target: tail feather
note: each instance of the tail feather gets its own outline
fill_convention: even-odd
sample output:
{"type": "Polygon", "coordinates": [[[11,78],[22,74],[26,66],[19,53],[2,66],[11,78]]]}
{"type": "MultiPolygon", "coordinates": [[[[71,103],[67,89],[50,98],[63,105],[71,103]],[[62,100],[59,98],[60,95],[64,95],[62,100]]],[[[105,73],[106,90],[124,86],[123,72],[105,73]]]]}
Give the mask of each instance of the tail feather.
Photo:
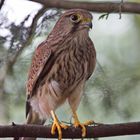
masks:
{"type": "MultiPolygon", "coordinates": [[[[31,110],[30,111],[28,114],[26,124],[34,124],[43,125],[45,122],[45,120],[41,120],[39,117],[38,113],[35,112],[31,110]]],[[[30,137],[24,137],[16,138],[16,137],[12,140],[36,140],[36,138],[30,137]]]]}

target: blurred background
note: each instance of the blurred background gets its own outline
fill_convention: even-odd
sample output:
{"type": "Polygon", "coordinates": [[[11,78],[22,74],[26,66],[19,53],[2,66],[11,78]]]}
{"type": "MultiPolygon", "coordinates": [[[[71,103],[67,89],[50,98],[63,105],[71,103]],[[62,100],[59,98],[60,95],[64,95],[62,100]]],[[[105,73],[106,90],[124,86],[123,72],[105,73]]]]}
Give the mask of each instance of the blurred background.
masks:
{"type": "MultiPolygon", "coordinates": [[[[97,53],[97,63],[95,72],[87,83],[86,86],[85,92],[78,110],[79,117],[81,121],[91,119],[96,122],[107,123],[116,123],[136,121],[140,121],[140,47],[140,15],[128,14],[122,14],[121,20],[119,14],[110,14],[108,18],[98,19],[102,14],[93,13],[93,28],[90,32],[90,36],[94,43],[97,53]]],[[[33,53],[39,43],[46,39],[60,15],[65,10],[51,9],[45,9],[39,4],[23,0],[5,0],[4,4],[0,10],[0,124],[10,124],[13,122],[21,124],[25,122],[25,87],[28,71],[33,53]]],[[[66,104],[56,111],[60,119],[69,123],[71,117],[70,110],[66,102],[66,104]]],[[[125,136],[119,137],[102,138],[102,140],[139,140],[140,136],[125,136]]]]}

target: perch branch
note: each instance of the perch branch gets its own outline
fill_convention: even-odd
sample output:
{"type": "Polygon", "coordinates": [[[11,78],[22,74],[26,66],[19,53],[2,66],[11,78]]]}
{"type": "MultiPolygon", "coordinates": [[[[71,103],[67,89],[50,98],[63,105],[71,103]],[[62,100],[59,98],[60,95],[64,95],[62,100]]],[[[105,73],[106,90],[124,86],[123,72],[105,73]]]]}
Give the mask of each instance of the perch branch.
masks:
{"type": "Polygon", "coordinates": [[[107,13],[119,13],[117,12],[126,13],[133,13],[140,14],[140,3],[136,2],[85,2],[75,1],[59,0],[28,0],[31,1],[36,2],[44,5],[45,7],[50,8],[60,8],[64,9],[79,8],[86,9],[90,11],[102,13],[104,12],[107,13]]]}
{"type": "MultiPolygon", "coordinates": [[[[132,122],[130,123],[110,124],[102,124],[95,126],[91,126],[87,127],[87,133],[86,138],[90,138],[107,137],[113,136],[128,135],[135,135],[140,134],[140,122],[132,122]]],[[[28,137],[32,137],[49,138],[56,138],[58,137],[57,134],[53,135],[51,135],[51,128],[50,126],[32,125],[19,125],[13,124],[15,125],[0,126],[0,138],[9,137],[22,137],[20,136],[28,137]]],[[[81,129],[79,128],[75,128],[71,126],[67,130],[63,130],[63,138],[81,138],[81,129]]]]}

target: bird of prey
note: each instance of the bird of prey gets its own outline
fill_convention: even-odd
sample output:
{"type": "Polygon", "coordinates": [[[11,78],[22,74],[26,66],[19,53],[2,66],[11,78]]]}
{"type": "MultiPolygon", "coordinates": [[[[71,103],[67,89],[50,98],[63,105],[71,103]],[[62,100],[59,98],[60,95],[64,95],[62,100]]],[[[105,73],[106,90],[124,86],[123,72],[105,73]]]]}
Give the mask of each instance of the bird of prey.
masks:
{"type": "MultiPolygon", "coordinates": [[[[61,140],[62,138],[62,129],[68,127],[59,121],[56,114],[55,115],[55,110],[66,101],[69,103],[71,110],[73,118],[73,123],[74,127],[81,127],[82,131],[82,136],[85,137],[86,135],[86,129],[85,125],[90,123],[81,123],[78,118],[76,111],[80,102],[81,98],[83,94],[83,90],[86,82],[92,74],[94,70],[96,62],[96,52],[92,41],[89,36],[89,29],[92,28],[92,17],[91,13],[85,10],[81,9],[71,9],[62,14],[51,32],[48,36],[47,39],[38,46],[33,56],[31,66],[29,72],[27,84],[27,93],[26,110],[27,124],[38,124],[43,125],[45,121],[50,117],[53,117],[53,122],[51,132],[54,135],[57,130],[58,134],[58,139],[61,140]]],[[[27,140],[32,140],[36,138],[21,138],[27,140]]]]}

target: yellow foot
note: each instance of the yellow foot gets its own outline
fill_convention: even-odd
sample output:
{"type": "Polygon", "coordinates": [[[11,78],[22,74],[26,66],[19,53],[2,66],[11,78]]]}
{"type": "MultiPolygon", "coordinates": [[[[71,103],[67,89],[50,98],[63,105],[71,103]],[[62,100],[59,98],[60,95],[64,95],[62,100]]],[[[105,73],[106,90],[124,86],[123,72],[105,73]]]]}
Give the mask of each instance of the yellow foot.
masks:
{"type": "Polygon", "coordinates": [[[75,128],[77,127],[81,127],[82,129],[82,137],[85,137],[86,135],[86,126],[90,125],[94,123],[95,122],[90,120],[90,121],[83,122],[85,123],[80,123],[80,122],[77,116],[76,112],[73,112],[74,124],[73,124],[75,128]]]}
{"type": "Polygon", "coordinates": [[[85,122],[82,124],[86,126],[95,124],[96,123],[92,120],[89,120],[85,122]]]}
{"type": "Polygon", "coordinates": [[[87,121],[83,123],[80,123],[78,119],[77,121],[75,120],[74,124],[73,124],[75,128],[80,127],[82,128],[82,137],[85,137],[86,135],[86,126],[90,125],[94,123],[94,121],[87,121]]]}
{"type": "Polygon", "coordinates": [[[54,135],[56,131],[57,128],[58,134],[58,140],[61,140],[62,138],[62,128],[65,129],[69,128],[68,127],[68,126],[62,123],[60,123],[58,119],[57,118],[57,117],[53,111],[51,111],[51,114],[53,118],[53,122],[51,130],[51,134],[54,135]]]}

